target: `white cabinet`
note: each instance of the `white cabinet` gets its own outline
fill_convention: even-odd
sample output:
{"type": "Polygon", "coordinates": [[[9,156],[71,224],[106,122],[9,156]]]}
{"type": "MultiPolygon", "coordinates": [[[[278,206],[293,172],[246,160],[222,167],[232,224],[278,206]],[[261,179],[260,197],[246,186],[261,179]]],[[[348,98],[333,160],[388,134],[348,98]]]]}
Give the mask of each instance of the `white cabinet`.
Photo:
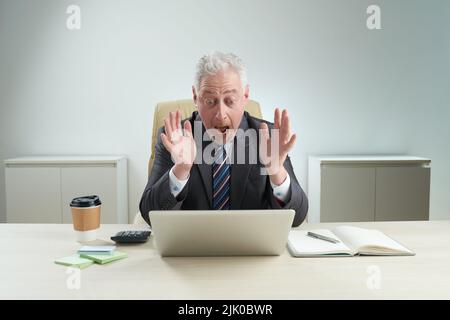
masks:
{"type": "Polygon", "coordinates": [[[24,157],[5,160],[5,166],[7,222],[12,223],[71,223],[72,221],[69,203],[75,197],[94,194],[99,196],[102,203],[101,214],[101,223],[128,223],[127,161],[125,157],[119,156],[80,157],[24,157]]]}
{"type": "Polygon", "coordinates": [[[308,191],[309,203],[308,222],[392,221],[423,220],[429,220],[430,172],[430,159],[408,156],[316,156],[309,157],[308,180],[308,191]]]}

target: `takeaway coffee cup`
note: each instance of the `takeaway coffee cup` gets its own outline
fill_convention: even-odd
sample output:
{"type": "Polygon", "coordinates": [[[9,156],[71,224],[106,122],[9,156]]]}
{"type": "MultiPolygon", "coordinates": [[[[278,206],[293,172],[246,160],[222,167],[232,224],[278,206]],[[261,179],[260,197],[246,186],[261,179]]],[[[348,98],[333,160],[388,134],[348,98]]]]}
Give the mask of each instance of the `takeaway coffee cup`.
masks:
{"type": "Polygon", "coordinates": [[[97,231],[100,226],[100,215],[101,201],[97,195],[86,196],[78,197],[73,199],[70,204],[72,216],[73,226],[76,233],[76,237],[77,241],[82,242],[95,240],[97,235],[97,231]]]}

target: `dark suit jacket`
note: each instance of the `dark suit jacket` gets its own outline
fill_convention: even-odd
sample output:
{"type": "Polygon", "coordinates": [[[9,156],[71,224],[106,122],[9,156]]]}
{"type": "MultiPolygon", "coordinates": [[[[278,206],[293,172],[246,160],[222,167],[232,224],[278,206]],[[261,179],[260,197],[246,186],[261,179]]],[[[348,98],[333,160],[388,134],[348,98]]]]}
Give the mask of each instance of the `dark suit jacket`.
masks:
{"type": "MultiPolygon", "coordinates": [[[[146,187],[143,193],[140,203],[140,211],[143,218],[151,225],[149,211],[154,210],[212,210],[212,166],[206,163],[194,164],[190,172],[190,177],[186,185],[176,198],[171,193],[169,183],[169,172],[173,165],[170,154],[165,148],[160,139],[160,134],[165,131],[163,127],[158,130],[158,141],[155,148],[155,161],[146,187]]],[[[283,164],[288,173],[291,181],[289,202],[281,205],[274,196],[268,175],[260,175],[260,170],[263,166],[257,158],[257,163],[236,164],[236,160],[231,166],[231,185],[230,194],[231,210],[236,209],[294,209],[296,213],[293,222],[294,227],[300,225],[305,219],[308,209],[308,200],[295,176],[289,156],[283,164]]],[[[252,117],[245,111],[240,127],[245,130],[250,127],[258,131],[262,121],[266,122],[271,129],[274,124],[252,117]]],[[[190,121],[194,129],[194,121],[200,121],[198,113],[194,112],[191,118],[184,120],[190,121]]],[[[201,146],[197,145],[197,154],[202,153],[209,142],[202,142],[201,146]]],[[[247,152],[258,145],[251,144],[245,138],[245,148],[247,152]]],[[[234,147],[236,152],[236,137],[234,147]]],[[[202,125],[203,134],[205,129],[202,125]]]]}

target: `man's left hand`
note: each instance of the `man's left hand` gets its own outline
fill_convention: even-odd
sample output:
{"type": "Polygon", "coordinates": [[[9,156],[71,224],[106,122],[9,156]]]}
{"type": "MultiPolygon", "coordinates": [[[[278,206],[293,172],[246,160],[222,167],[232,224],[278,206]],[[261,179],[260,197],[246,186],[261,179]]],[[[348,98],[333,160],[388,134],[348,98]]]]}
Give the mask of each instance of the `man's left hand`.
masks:
{"type": "Polygon", "coordinates": [[[261,123],[260,128],[260,157],[261,163],[265,165],[267,172],[272,183],[276,185],[281,185],[285,180],[288,174],[283,165],[289,152],[293,147],[296,141],[296,134],[291,133],[290,121],[287,110],[286,108],[282,112],[276,107],[274,115],[274,126],[271,137],[269,134],[269,129],[267,123],[261,123]]]}

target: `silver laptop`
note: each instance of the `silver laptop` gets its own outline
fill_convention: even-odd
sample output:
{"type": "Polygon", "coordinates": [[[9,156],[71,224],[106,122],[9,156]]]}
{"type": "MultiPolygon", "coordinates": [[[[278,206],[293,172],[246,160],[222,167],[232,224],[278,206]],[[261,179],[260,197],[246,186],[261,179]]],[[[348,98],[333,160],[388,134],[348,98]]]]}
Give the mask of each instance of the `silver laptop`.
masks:
{"type": "Polygon", "coordinates": [[[150,211],[150,218],[156,246],[162,256],[223,256],[246,255],[280,255],[285,249],[287,239],[295,214],[295,210],[243,210],[221,211],[174,211],[150,211]]]}

